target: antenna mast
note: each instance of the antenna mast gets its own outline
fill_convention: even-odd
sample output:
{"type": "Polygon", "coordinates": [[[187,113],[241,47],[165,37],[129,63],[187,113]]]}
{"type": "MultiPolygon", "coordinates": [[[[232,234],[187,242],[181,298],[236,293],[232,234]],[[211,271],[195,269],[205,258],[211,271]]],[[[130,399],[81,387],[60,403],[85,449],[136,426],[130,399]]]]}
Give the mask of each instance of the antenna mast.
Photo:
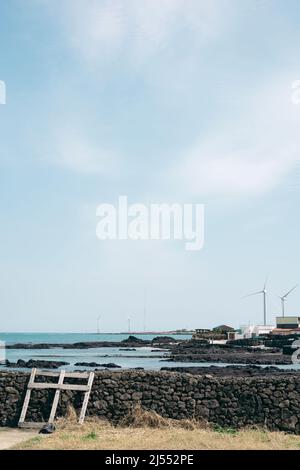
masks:
{"type": "Polygon", "coordinates": [[[100,324],[101,316],[99,315],[97,319],[97,334],[100,334],[100,324]]]}
{"type": "Polygon", "coordinates": [[[146,289],[144,289],[144,301],[143,318],[143,328],[145,334],[146,331],[146,289]]]}

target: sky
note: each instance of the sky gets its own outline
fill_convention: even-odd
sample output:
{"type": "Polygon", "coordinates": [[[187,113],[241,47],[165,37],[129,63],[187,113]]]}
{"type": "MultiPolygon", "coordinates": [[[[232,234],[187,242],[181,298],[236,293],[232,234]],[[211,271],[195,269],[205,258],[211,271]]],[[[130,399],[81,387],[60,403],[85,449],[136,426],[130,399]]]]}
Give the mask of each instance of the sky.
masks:
{"type": "MultiPolygon", "coordinates": [[[[94,332],[101,314],[101,331],[125,331],[130,317],[132,330],[142,330],[145,297],[147,330],[166,330],[178,328],[208,328],[223,323],[235,326],[263,323],[262,296],[243,298],[246,294],[262,289],[268,275],[268,323],[274,323],[281,310],[278,295],[282,295],[300,281],[299,230],[300,171],[299,164],[300,132],[300,105],[295,98],[293,86],[300,78],[300,4],[297,0],[112,0],[2,0],[0,4],[0,79],[6,84],[6,104],[0,107],[0,332],[94,332]],[[183,241],[101,241],[96,237],[97,206],[103,203],[116,204],[120,195],[126,195],[130,203],[205,204],[205,242],[202,251],[185,251],[183,241]]],[[[300,315],[300,288],[292,293],[286,306],[287,314],[300,315]]]]}

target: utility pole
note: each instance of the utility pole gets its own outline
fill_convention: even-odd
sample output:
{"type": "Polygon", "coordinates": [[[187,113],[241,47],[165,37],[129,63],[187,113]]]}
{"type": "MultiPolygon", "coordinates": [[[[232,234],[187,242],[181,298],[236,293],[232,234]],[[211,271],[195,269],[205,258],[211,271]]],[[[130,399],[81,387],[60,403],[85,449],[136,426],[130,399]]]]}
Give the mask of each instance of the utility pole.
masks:
{"type": "Polygon", "coordinates": [[[132,332],[131,331],[131,321],[129,317],[128,319],[128,333],[132,332]]]}
{"type": "Polygon", "coordinates": [[[146,331],[146,289],[144,289],[144,301],[143,318],[143,328],[145,334],[146,331]]]}

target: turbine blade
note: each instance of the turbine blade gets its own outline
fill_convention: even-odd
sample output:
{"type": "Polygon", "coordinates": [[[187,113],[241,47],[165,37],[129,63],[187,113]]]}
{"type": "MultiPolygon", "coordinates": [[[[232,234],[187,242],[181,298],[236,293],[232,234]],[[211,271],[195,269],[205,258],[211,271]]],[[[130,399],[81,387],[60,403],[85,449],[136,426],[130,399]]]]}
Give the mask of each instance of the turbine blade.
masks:
{"type": "Polygon", "coordinates": [[[257,295],[261,294],[264,292],[262,291],[257,291],[259,292],[255,292],[242,297],[242,299],[257,295]]]}
{"type": "Polygon", "coordinates": [[[291,293],[298,287],[298,284],[295,286],[290,290],[283,296],[285,298],[291,293]]]}
{"type": "Polygon", "coordinates": [[[269,275],[267,275],[265,281],[263,290],[265,290],[269,279],[269,275]]]}

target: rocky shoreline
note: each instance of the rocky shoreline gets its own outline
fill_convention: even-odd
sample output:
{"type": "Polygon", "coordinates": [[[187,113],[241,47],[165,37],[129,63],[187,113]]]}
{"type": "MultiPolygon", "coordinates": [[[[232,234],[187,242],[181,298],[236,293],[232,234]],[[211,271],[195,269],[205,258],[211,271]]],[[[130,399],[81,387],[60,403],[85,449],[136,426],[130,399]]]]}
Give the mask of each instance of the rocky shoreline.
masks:
{"type": "Polygon", "coordinates": [[[74,366],[87,367],[92,367],[92,368],[96,367],[113,368],[120,368],[122,367],[114,363],[100,363],[90,362],[92,363],[84,362],[79,362],[74,364],[76,365],[74,366]]]}
{"type": "Polygon", "coordinates": [[[7,344],[5,349],[24,349],[28,350],[33,349],[51,349],[55,348],[70,349],[81,349],[104,348],[120,348],[123,350],[135,350],[136,347],[153,347],[157,346],[161,348],[167,348],[171,344],[177,344],[177,342],[174,338],[170,337],[154,337],[151,341],[147,340],[143,340],[139,338],[133,336],[129,336],[128,338],[119,342],[102,341],[92,342],[59,343],[23,343],[7,344]]]}
{"type": "Polygon", "coordinates": [[[168,362],[197,363],[221,363],[238,364],[271,365],[292,365],[291,356],[285,356],[281,354],[246,354],[236,354],[234,353],[230,354],[207,353],[203,354],[181,355],[174,355],[170,357],[161,361],[168,362]]]}
{"type": "MultiPolygon", "coordinates": [[[[290,347],[285,346],[284,341],[279,342],[275,342],[277,346],[272,346],[266,347],[263,345],[247,346],[247,341],[244,346],[238,342],[236,344],[232,342],[225,344],[211,344],[207,341],[186,340],[176,341],[171,337],[157,337],[150,341],[137,338],[133,336],[129,336],[128,338],[120,342],[84,342],[68,344],[64,343],[18,344],[7,345],[7,349],[25,350],[48,349],[56,348],[77,350],[95,348],[115,348],[123,352],[129,351],[137,353],[133,357],[146,359],[155,357],[150,354],[144,355],[138,354],[140,348],[146,347],[151,348],[151,353],[158,352],[166,354],[156,355],[155,358],[164,362],[171,362],[182,363],[184,368],[184,363],[211,363],[257,365],[292,365],[292,351],[290,347]]],[[[115,354],[111,355],[107,354],[100,357],[114,358],[127,356],[115,354]]],[[[8,362],[7,367],[28,367],[25,365],[19,366],[20,361],[11,365],[8,362]]],[[[86,364],[87,368],[95,366],[86,364]]],[[[48,361],[52,363],[56,361],[48,361]]]]}
{"type": "Polygon", "coordinates": [[[20,359],[15,363],[11,362],[7,360],[6,359],[5,366],[8,368],[39,368],[56,369],[65,365],[69,365],[69,363],[64,361],[51,361],[37,360],[31,359],[27,361],[25,361],[21,359],[20,359]]]}
{"type": "Polygon", "coordinates": [[[267,365],[287,365],[292,364],[291,355],[283,354],[282,349],[273,347],[267,348],[242,346],[230,344],[214,345],[190,340],[176,345],[171,348],[171,353],[169,357],[165,359],[166,362],[199,363],[217,363],[240,364],[267,365]]]}

